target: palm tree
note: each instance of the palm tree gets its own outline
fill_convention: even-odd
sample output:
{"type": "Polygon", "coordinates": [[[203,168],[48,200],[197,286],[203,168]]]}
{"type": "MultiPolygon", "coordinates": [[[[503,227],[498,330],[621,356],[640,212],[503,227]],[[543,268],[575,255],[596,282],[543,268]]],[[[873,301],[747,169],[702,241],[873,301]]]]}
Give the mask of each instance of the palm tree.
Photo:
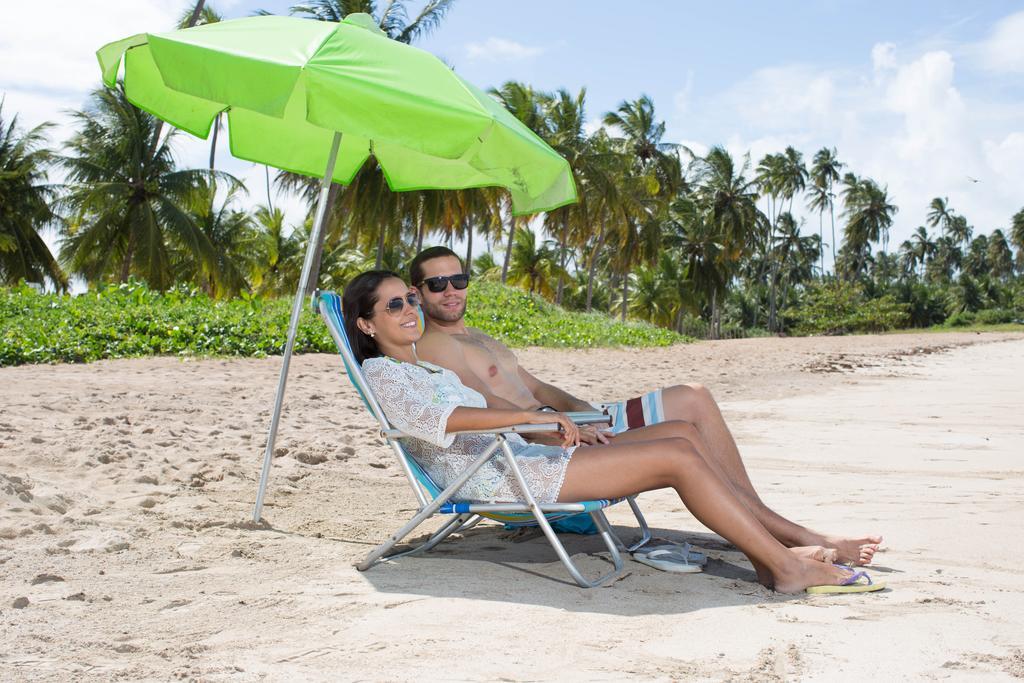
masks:
{"type": "Polygon", "coordinates": [[[988,239],[987,254],[987,258],[990,265],[992,274],[996,277],[1004,280],[1012,276],[1013,270],[1013,255],[1003,230],[997,228],[993,230],[988,239]]]}
{"type": "MultiPolygon", "coordinates": [[[[776,161],[769,164],[774,173],[770,184],[784,201],[789,200],[790,221],[793,221],[791,216],[793,199],[797,193],[802,192],[805,187],[808,174],[800,153],[789,145],[783,153],[775,157],[776,161]]],[[[771,274],[769,290],[769,330],[774,330],[776,325],[778,273],[781,264],[774,257],[770,262],[771,274]]],[[[775,228],[781,228],[782,213],[780,209],[770,227],[766,248],[770,252],[775,241],[775,228]]]]}
{"type": "Polygon", "coordinates": [[[204,170],[177,170],[170,145],[176,133],[173,129],[159,142],[160,127],[156,118],[130,105],[121,86],[114,89],[100,88],[92,93],[86,110],[73,113],[78,129],[66,146],[71,153],[59,158],[67,173],[66,193],[61,203],[69,211],[60,256],[70,269],[92,282],[112,278],[124,283],[134,273],[155,289],[164,289],[173,282],[172,240],[176,253],[183,253],[213,269],[217,259],[210,240],[186,210],[196,193],[204,189],[212,179],[237,180],[226,174],[204,170]]]}
{"type": "Polygon", "coordinates": [[[405,0],[388,0],[381,11],[377,12],[377,3],[372,0],[314,0],[310,2],[293,5],[290,9],[290,14],[323,21],[341,22],[350,13],[365,13],[371,15],[385,34],[390,38],[399,42],[410,44],[438,28],[456,0],[428,0],[416,17],[410,21],[405,0]]]}
{"type": "MultiPolygon", "coordinates": [[[[834,200],[835,195],[832,191],[834,184],[840,180],[839,170],[845,165],[838,161],[836,149],[822,148],[814,155],[810,175],[813,188],[821,188],[823,197],[821,204],[822,210],[826,205],[830,212],[832,231],[832,243],[833,261],[835,261],[836,255],[834,200]]],[[[824,267],[821,271],[824,275],[824,267]]]]}
{"type": "Polygon", "coordinates": [[[849,172],[844,178],[844,211],[847,221],[844,232],[844,238],[850,248],[850,253],[853,258],[854,274],[859,274],[863,269],[866,256],[871,254],[867,244],[881,240],[885,251],[888,238],[888,231],[892,224],[894,215],[899,208],[890,203],[886,188],[880,187],[871,179],[861,179],[849,172]]]}
{"type": "Polygon", "coordinates": [[[656,264],[640,264],[633,274],[633,286],[629,306],[630,311],[634,317],[665,327],[670,327],[675,323],[682,304],[682,295],[685,279],[679,261],[670,252],[662,251],[656,264]]]}
{"type": "Polygon", "coordinates": [[[46,278],[57,289],[66,291],[68,284],[66,276],[39,233],[42,228],[58,224],[59,218],[50,208],[56,197],[56,190],[47,183],[47,169],[53,160],[53,153],[45,145],[45,135],[51,124],[42,124],[25,133],[20,130],[16,115],[6,125],[3,118],[3,101],[0,99],[0,282],[12,284],[22,280],[42,283],[46,278]]]}
{"type": "Polygon", "coordinates": [[[537,235],[530,229],[525,227],[516,233],[509,273],[509,280],[511,284],[528,289],[531,294],[535,292],[547,297],[553,296],[552,284],[561,274],[558,263],[558,258],[552,242],[546,241],[540,245],[537,244],[537,235]]]}
{"type": "Polygon", "coordinates": [[[911,278],[916,274],[916,270],[919,263],[917,256],[914,249],[914,244],[910,239],[902,241],[898,251],[899,259],[900,280],[903,281],[911,278]]]}
{"type": "MultiPolygon", "coordinates": [[[[569,163],[578,189],[598,171],[592,168],[596,160],[593,155],[584,130],[586,89],[581,89],[575,96],[561,88],[555,95],[546,102],[548,142],[569,163]]],[[[566,272],[570,234],[570,223],[574,223],[581,235],[577,235],[577,242],[585,242],[590,232],[586,201],[588,192],[581,192],[577,203],[563,207],[547,214],[544,222],[549,230],[556,225],[559,242],[560,269],[566,272]]],[[[562,299],[563,279],[560,275],[556,291],[555,303],[561,305],[562,299]]]]}
{"type": "Polygon", "coordinates": [[[936,244],[930,239],[924,226],[919,226],[911,238],[914,253],[917,265],[919,264],[923,267],[936,251],[936,244]]]}
{"type": "Polygon", "coordinates": [[[973,227],[969,225],[965,216],[959,215],[952,215],[946,227],[946,232],[953,240],[955,244],[960,245],[967,246],[971,239],[973,231],[973,227]]]}
{"type": "MultiPolygon", "coordinates": [[[[979,235],[971,241],[968,248],[964,251],[963,266],[963,271],[974,278],[979,278],[985,275],[989,272],[991,265],[988,259],[988,238],[984,235],[979,235]]],[[[955,237],[951,234],[950,238],[955,241],[955,237]]]]}
{"type": "Polygon", "coordinates": [[[927,225],[933,228],[938,228],[945,230],[955,214],[949,205],[948,198],[942,197],[936,197],[931,200],[926,220],[927,225]]]}
{"type": "Polygon", "coordinates": [[[961,268],[963,261],[963,253],[955,242],[947,234],[935,239],[935,248],[931,259],[926,266],[926,275],[931,282],[947,283],[951,281],[957,270],[961,268]]]}
{"type": "Polygon", "coordinates": [[[260,238],[251,215],[245,211],[235,208],[244,188],[239,184],[228,184],[219,208],[215,205],[218,189],[215,184],[210,183],[194,195],[190,210],[194,221],[214,248],[215,255],[213,264],[202,263],[190,258],[188,252],[172,260],[176,265],[174,278],[176,282],[191,280],[197,283],[212,297],[221,299],[233,297],[249,289],[249,279],[257,253],[256,246],[260,238]]]}
{"type": "Polygon", "coordinates": [[[695,265],[704,272],[698,276],[691,271],[691,276],[703,278],[703,286],[710,286],[712,335],[716,338],[721,334],[720,303],[724,301],[728,282],[741,260],[750,253],[752,245],[760,227],[768,220],[757,208],[757,180],[747,180],[746,174],[749,169],[749,156],[738,170],[730,154],[721,145],[712,148],[704,158],[695,160],[696,185],[694,195],[696,210],[689,213],[700,215],[700,219],[693,221],[696,242],[702,245],[705,253],[704,262],[695,265]]]}
{"type": "MultiPolygon", "coordinates": [[[[499,88],[492,88],[488,93],[496,99],[514,116],[536,134],[544,140],[548,137],[548,123],[543,104],[551,96],[535,91],[531,86],[515,81],[508,81],[499,88]]],[[[509,217],[508,234],[502,269],[501,282],[506,283],[518,224],[525,224],[528,218],[511,216],[510,205],[507,201],[503,213],[509,217]]]]}
{"type": "MultiPolygon", "coordinates": [[[[812,235],[805,237],[800,234],[799,226],[790,212],[784,212],[779,217],[779,230],[773,245],[773,263],[777,264],[777,273],[779,282],[782,286],[781,303],[785,303],[790,287],[801,283],[813,277],[815,255],[820,251],[820,237],[812,235]]],[[[779,317],[781,317],[781,306],[779,306],[779,317]]]]}
{"type": "Polygon", "coordinates": [[[1024,273],[1024,208],[1021,209],[1011,218],[1010,241],[1017,250],[1016,258],[1018,271],[1024,273]]]}
{"type": "Polygon", "coordinates": [[[621,305],[621,319],[625,321],[628,309],[629,272],[639,260],[649,260],[656,256],[660,221],[670,200],[683,185],[682,172],[676,145],[662,142],[666,125],[656,119],[653,102],[648,96],[643,95],[634,101],[622,101],[615,111],[605,113],[603,123],[621,134],[617,141],[632,158],[632,172],[640,182],[634,188],[642,190],[646,197],[644,211],[639,214],[628,214],[618,230],[617,263],[622,282],[621,305]]]}
{"type": "Polygon", "coordinates": [[[278,296],[294,292],[300,272],[295,269],[293,274],[288,267],[297,261],[297,256],[301,254],[298,243],[294,236],[288,235],[284,220],[284,212],[278,207],[258,206],[254,214],[256,234],[253,241],[253,256],[249,278],[256,294],[278,296]]]}

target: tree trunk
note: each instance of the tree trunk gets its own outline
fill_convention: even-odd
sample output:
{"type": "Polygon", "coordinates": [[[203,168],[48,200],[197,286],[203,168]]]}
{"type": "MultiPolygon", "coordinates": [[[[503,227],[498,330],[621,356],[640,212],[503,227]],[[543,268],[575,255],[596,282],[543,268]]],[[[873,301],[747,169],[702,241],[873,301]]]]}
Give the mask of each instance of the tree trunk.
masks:
{"type": "Polygon", "coordinates": [[[271,213],[273,213],[272,199],[271,192],[271,186],[269,172],[269,166],[265,166],[266,191],[267,195],[267,206],[271,213]]]}
{"type": "Polygon", "coordinates": [[[717,286],[713,286],[712,291],[712,299],[711,304],[712,308],[711,313],[711,318],[709,326],[709,334],[711,339],[718,339],[718,332],[716,324],[718,315],[717,310],[718,306],[717,303],[717,286]]]}
{"type": "Polygon", "coordinates": [[[383,257],[385,245],[386,229],[386,225],[382,224],[379,227],[376,253],[375,268],[379,270],[383,267],[383,257]]]}
{"type": "Polygon", "coordinates": [[[126,283],[130,275],[131,264],[136,241],[134,232],[130,233],[124,258],[122,262],[122,265],[120,277],[120,283],[126,283]]]}
{"type": "Polygon", "coordinates": [[[821,268],[820,276],[823,281],[825,272],[824,270],[823,249],[823,212],[819,212],[819,234],[820,238],[819,245],[820,269],[821,268]]]}
{"type": "Polygon", "coordinates": [[[502,269],[501,280],[502,284],[506,284],[513,245],[513,243],[516,227],[516,219],[513,215],[510,220],[509,235],[502,269]]]}
{"type": "Polygon", "coordinates": [[[417,214],[417,233],[416,252],[417,254],[422,251],[425,230],[424,227],[423,213],[422,208],[417,214]]]}
{"type": "Polygon", "coordinates": [[[830,200],[830,211],[832,234],[832,239],[833,267],[833,276],[836,271],[836,241],[835,228],[834,211],[834,207],[830,200]]]}
{"type": "Polygon", "coordinates": [[[311,266],[311,275],[310,280],[306,285],[305,296],[309,297],[317,287],[319,280],[319,273],[323,250],[326,239],[326,232],[336,199],[341,189],[340,185],[332,183],[329,189],[327,203],[324,214],[321,227],[321,241],[316,247],[311,266]]]}
{"type": "Polygon", "coordinates": [[[622,323],[626,321],[628,309],[628,285],[629,281],[628,278],[629,272],[627,271],[623,276],[621,318],[622,323]]]}
{"type": "Polygon", "coordinates": [[[212,126],[213,130],[210,148],[209,163],[209,168],[212,172],[215,168],[215,159],[218,136],[219,126],[221,114],[218,113],[215,117],[212,126]]]}
{"type": "Polygon", "coordinates": [[[588,270],[588,279],[586,303],[586,313],[592,312],[592,302],[593,286],[596,273],[597,260],[605,238],[605,227],[603,221],[601,224],[597,243],[590,256],[590,262],[588,270]]]}
{"type": "Polygon", "coordinates": [[[464,267],[464,272],[467,274],[471,274],[471,270],[473,255],[473,232],[472,221],[470,221],[468,225],[465,227],[467,236],[467,249],[464,267]]]}
{"type": "Polygon", "coordinates": [[[560,244],[560,272],[558,278],[555,303],[561,306],[563,293],[563,275],[566,267],[567,244],[569,219],[567,210],[563,210],[562,230],[560,244]]]}

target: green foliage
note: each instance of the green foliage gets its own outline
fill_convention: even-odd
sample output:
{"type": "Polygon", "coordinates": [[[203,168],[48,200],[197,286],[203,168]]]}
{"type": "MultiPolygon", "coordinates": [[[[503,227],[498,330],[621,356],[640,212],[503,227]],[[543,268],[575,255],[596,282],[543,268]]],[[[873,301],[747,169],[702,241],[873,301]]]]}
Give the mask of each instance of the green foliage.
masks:
{"type": "MultiPolygon", "coordinates": [[[[0,289],[0,366],[50,362],[77,362],[156,355],[262,357],[281,353],[286,337],[291,301],[287,299],[267,299],[249,295],[226,301],[215,301],[196,289],[180,286],[163,293],[148,289],[143,283],[134,281],[78,296],[41,294],[26,286],[0,289]]],[[[604,315],[568,313],[540,299],[498,284],[478,282],[473,289],[473,313],[468,322],[513,346],[535,345],[565,347],[624,346],[662,346],[685,340],[672,332],[644,324],[618,324],[604,315]]],[[[295,345],[297,352],[337,352],[327,330],[312,311],[303,312],[295,345]]]]}
{"type": "Polygon", "coordinates": [[[909,318],[907,306],[899,303],[889,294],[876,299],[867,299],[858,285],[838,281],[809,287],[805,304],[795,315],[797,322],[796,333],[801,334],[841,334],[855,332],[879,332],[905,326],[909,318]]]}
{"type": "Polygon", "coordinates": [[[668,330],[644,323],[617,323],[604,314],[569,313],[537,296],[532,296],[517,289],[490,282],[477,281],[473,286],[466,318],[467,324],[478,328],[512,346],[534,346],[579,348],[617,346],[634,346],[639,347],[666,346],[686,339],[668,330]]]}

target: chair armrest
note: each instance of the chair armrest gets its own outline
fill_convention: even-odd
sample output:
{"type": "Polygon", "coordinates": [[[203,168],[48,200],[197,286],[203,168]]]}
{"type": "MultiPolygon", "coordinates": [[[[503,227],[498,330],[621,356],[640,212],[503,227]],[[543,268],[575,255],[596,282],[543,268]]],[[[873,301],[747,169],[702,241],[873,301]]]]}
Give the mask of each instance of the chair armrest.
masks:
{"type": "MultiPolygon", "coordinates": [[[[475,430],[464,430],[453,432],[446,432],[450,434],[484,434],[523,433],[556,432],[560,429],[559,423],[544,423],[542,424],[521,424],[498,428],[475,430]]],[[[412,436],[397,429],[381,430],[382,437],[387,438],[395,438],[410,437],[412,436]]]]}

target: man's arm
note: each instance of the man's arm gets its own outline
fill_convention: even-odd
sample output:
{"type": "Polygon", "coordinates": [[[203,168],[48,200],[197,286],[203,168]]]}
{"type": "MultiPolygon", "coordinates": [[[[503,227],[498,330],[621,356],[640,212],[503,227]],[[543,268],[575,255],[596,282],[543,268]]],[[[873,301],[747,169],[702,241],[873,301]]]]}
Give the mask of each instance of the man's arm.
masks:
{"type": "Polygon", "coordinates": [[[518,366],[519,376],[537,400],[562,412],[583,411],[592,411],[594,406],[573,396],[567,392],[550,384],[541,381],[520,366],[518,366]]]}
{"type": "Polygon", "coordinates": [[[488,407],[497,409],[522,410],[521,407],[493,394],[485,383],[472,368],[467,360],[461,343],[451,338],[446,334],[438,333],[429,337],[425,336],[416,345],[417,356],[421,359],[450,370],[456,374],[464,385],[476,391],[484,396],[488,407]]]}

